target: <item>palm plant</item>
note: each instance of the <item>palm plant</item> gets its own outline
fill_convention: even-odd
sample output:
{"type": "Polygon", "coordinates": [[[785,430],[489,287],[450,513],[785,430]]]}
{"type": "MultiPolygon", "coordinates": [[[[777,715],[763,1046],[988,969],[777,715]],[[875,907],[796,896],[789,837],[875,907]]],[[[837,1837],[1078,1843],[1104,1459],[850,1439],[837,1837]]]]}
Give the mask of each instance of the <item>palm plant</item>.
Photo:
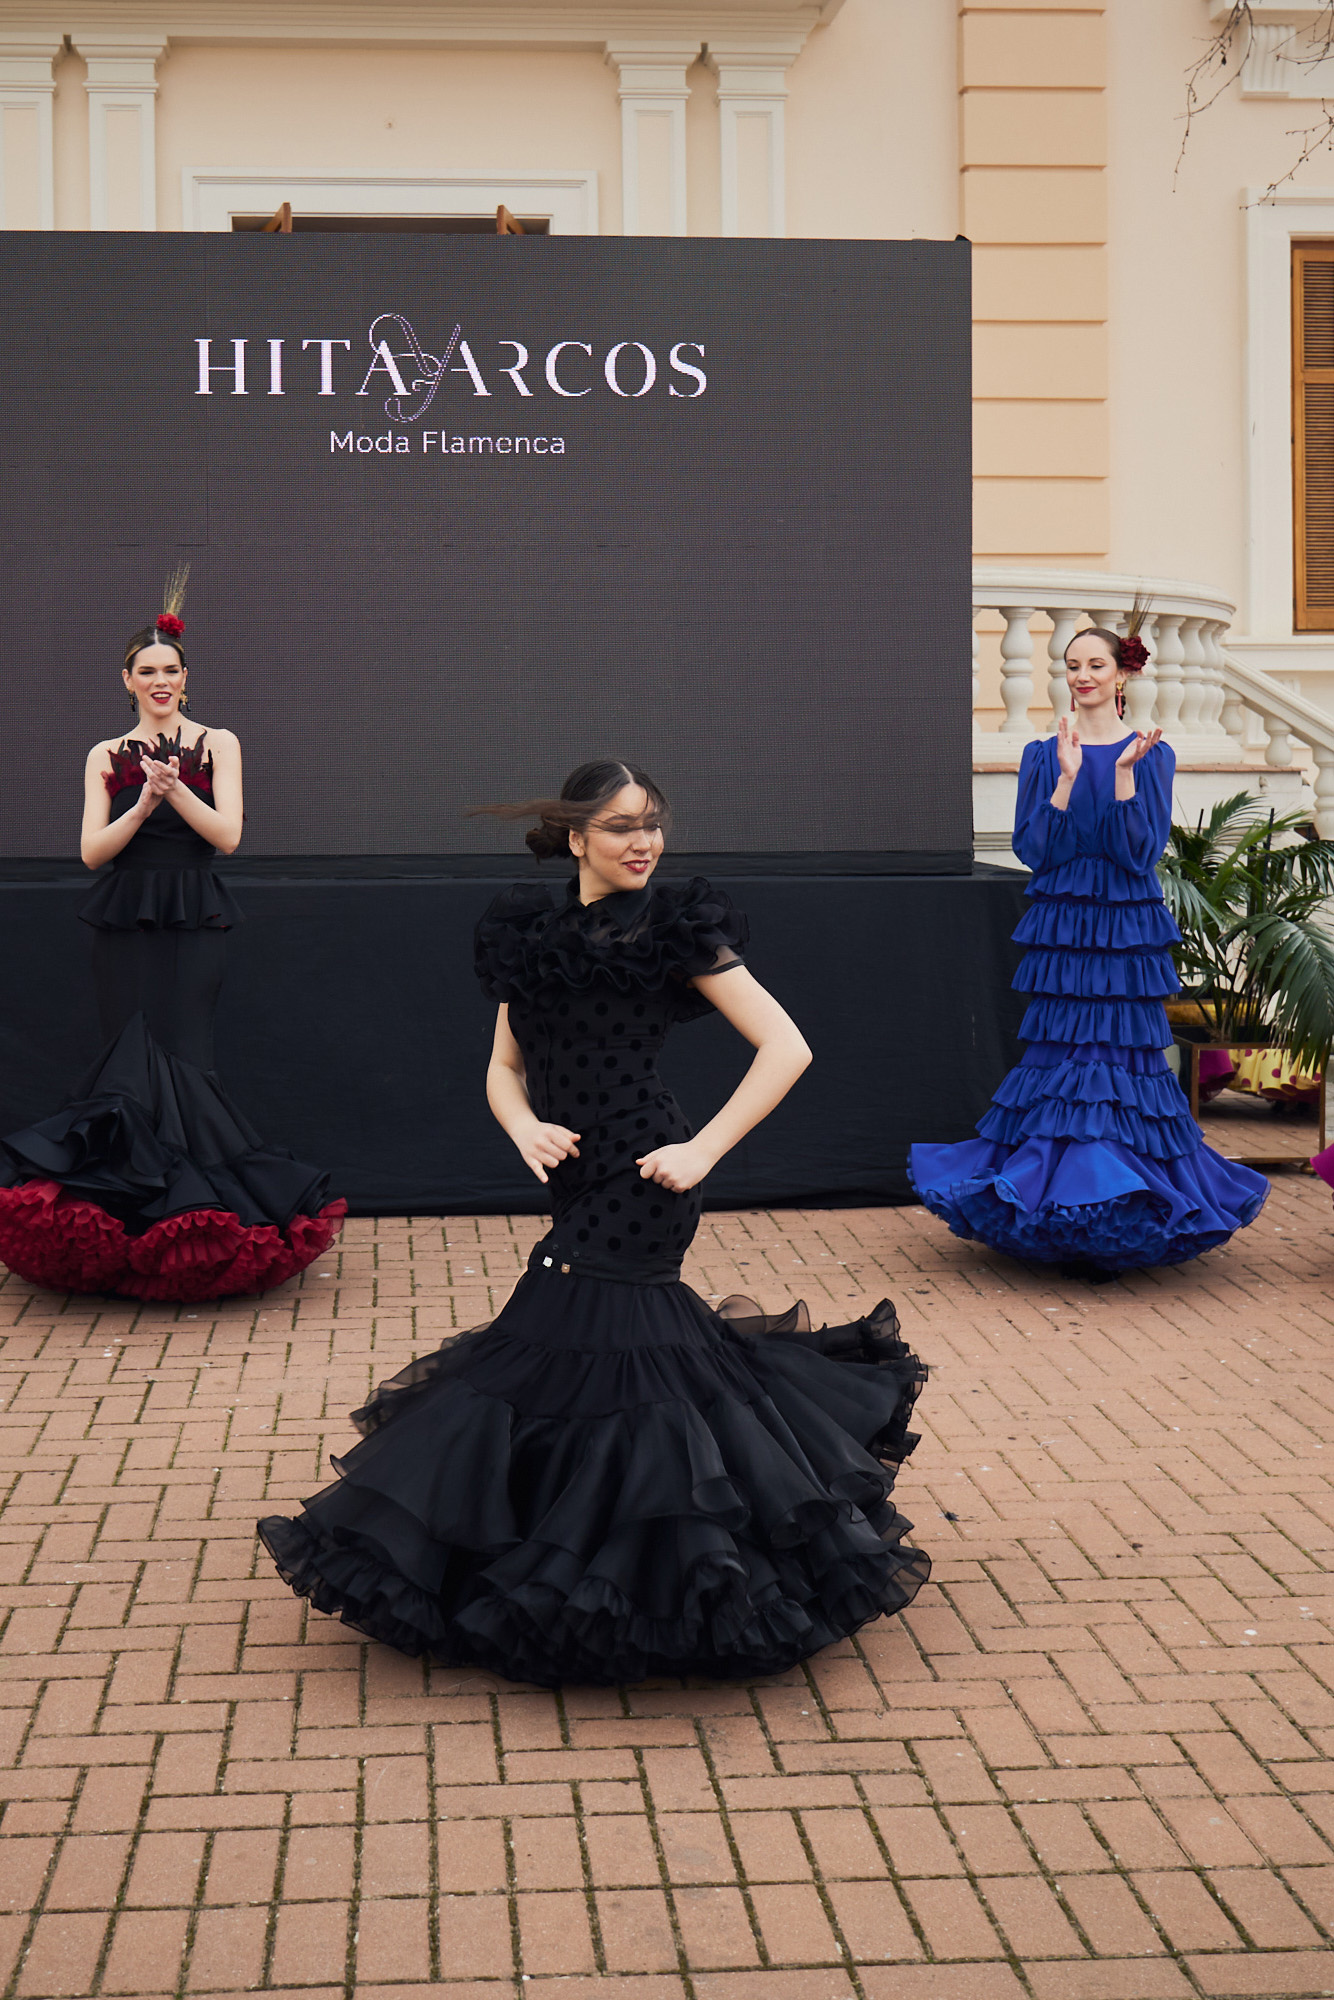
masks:
{"type": "Polygon", "coordinates": [[[1322,921],[1324,904],[1334,893],[1334,841],[1301,837],[1302,814],[1264,815],[1251,795],[1242,793],[1220,803],[1193,828],[1174,824],[1159,871],[1167,903],[1183,935],[1174,953],[1185,993],[1210,1012],[1218,1039],[1224,1043],[1259,1042],[1282,1044],[1301,1066],[1323,1071],[1334,1043],[1334,939],[1322,921]]]}

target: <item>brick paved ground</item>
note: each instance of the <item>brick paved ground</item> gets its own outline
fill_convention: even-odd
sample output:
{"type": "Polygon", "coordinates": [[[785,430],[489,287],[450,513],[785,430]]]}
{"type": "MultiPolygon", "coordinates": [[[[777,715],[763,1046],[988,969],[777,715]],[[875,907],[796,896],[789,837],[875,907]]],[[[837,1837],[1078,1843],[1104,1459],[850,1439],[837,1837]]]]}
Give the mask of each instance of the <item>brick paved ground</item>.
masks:
{"type": "Polygon", "coordinates": [[[421,1669],[304,1610],[255,1559],[254,1517],[311,1491],[372,1381],[504,1299],[534,1230],[502,1219],[351,1224],[341,1252],[268,1301],[180,1311],[60,1298],[6,1281],[4,1583],[0,1978],[20,1997],[298,1992],[312,2000],[438,1992],[447,2000],[1019,2000],[1171,2000],[1180,1994],[1306,1996],[1334,1990],[1334,1601],[1327,1575],[1334,1534],[1334,1230],[1327,1190],[1290,1174],[1253,1230],[1201,1264],[1098,1289],[1050,1280],[957,1243],[919,1209],[707,1218],[689,1273],[705,1293],[750,1289],[769,1307],[799,1293],[840,1318],[888,1290],[936,1374],[921,1407],[926,1435],[901,1490],[937,1572],[908,1619],[877,1626],[775,1684],[524,1692],[474,1673],[421,1669]]]}

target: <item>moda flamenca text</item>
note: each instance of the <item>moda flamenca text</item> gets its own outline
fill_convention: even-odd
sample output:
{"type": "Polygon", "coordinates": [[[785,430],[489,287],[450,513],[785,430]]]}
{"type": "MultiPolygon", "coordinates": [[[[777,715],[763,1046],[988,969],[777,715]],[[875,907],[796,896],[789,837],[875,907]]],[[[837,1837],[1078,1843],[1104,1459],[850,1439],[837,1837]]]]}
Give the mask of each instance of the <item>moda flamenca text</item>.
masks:
{"type": "MultiPolygon", "coordinates": [[[[420,452],[479,456],[564,455],[567,444],[562,436],[526,435],[501,436],[492,434],[452,435],[446,432],[424,431],[419,434],[420,452]]],[[[403,433],[386,432],[376,436],[355,434],[351,430],[341,433],[331,429],[329,436],[330,453],[369,454],[411,453],[411,440],[403,433]]]]}

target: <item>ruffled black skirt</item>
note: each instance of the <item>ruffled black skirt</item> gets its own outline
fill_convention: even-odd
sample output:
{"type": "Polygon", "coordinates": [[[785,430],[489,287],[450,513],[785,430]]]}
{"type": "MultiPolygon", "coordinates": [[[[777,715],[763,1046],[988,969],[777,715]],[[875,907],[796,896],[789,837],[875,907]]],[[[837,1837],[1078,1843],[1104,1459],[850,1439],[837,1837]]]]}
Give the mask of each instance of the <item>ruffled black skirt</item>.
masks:
{"type": "Polygon", "coordinates": [[[776,1674],[874,1618],[906,1607],[929,1574],[929,1558],[903,1542],[911,1527],[890,1500],[897,1467],[917,1443],[907,1423],[926,1370],[902,1341],[888,1300],[854,1325],[811,1330],[804,1306],[772,1319],[741,1298],[714,1312],[684,1284],[636,1285],[531,1267],[497,1319],[411,1364],[352,1416],[364,1440],[334,1464],[340,1479],[307,1502],[299,1518],[265,1518],[258,1530],[285,1581],[319,1609],[406,1654],[479,1667],[536,1685],[634,1682],[652,1676],[752,1677],[776,1674]]]}

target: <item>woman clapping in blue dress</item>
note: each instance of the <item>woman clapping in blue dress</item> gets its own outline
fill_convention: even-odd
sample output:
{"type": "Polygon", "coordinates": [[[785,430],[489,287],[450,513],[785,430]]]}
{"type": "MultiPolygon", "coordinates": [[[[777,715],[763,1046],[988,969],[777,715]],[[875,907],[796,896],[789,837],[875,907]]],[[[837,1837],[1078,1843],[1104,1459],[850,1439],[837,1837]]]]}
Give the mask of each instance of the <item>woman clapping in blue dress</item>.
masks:
{"type": "Polygon", "coordinates": [[[1180,939],[1155,872],[1170,828],[1174,757],[1159,731],[1129,731],[1121,719],[1124,683],[1148,658],[1142,642],[1095,627],[1076,636],[1064,656],[1073,709],[1054,735],[1027,744],[1021,761],[1013,849],[1032,874],[1029,906],[1014,936],[1027,949],[1013,984],[1032,998],[1019,1032],[1028,1046],[1022,1062],[1004,1078],[972,1141],[912,1147],[909,1171],[922,1201],[956,1232],[1024,1260],[1115,1271],[1180,1262],[1219,1244],[1255,1218],[1269,1191],[1264,1177],[1208,1149],[1163,1051],[1172,1041],[1162,1002],[1180,989],[1170,950],[1180,939]]]}

